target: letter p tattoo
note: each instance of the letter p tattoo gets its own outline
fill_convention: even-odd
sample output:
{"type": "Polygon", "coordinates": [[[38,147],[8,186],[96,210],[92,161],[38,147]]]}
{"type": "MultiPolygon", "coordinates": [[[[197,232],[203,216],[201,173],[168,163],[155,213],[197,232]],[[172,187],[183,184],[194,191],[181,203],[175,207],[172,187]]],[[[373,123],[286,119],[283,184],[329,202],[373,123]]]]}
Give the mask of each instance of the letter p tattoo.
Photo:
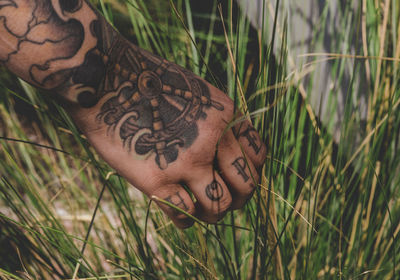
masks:
{"type": "Polygon", "coordinates": [[[237,170],[239,175],[241,175],[245,183],[246,182],[249,180],[249,176],[246,172],[246,162],[244,158],[242,157],[240,157],[236,159],[232,164],[237,170]]]}

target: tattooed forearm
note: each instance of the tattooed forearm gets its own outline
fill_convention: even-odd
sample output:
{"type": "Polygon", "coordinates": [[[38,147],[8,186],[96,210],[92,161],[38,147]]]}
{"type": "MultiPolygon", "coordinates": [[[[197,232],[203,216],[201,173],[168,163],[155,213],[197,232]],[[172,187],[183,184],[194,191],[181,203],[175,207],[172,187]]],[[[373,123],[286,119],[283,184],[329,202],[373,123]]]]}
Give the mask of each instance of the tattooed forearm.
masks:
{"type": "Polygon", "coordinates": [[[212,99],[207,84],[183,68],[142,50],[128,42],[107,24],[104,19],[84,0],[0,0],[0,61],[26,80],[39,87],[58,91],[68,101],[77,104],[82,108],[98,110],[97,121],[107,125],[112,133],[118,135],[122,144],[137,157],[147,158],[154,154],[156,164],[163,170],[178,158],[179,149],[190,147],[198,135],[197,121],[207,118],[206,111],[212,108],[222,111],[225,107],[212,99]],[[21,14],[18,22],[13,18],[21,14]]]}
{"type": "Polygon", "coordinates": [[[82,64],[88,51],[94,48],[96,44],[96,39],[91,31],[92,24],[97,20],[97,16],[93,9],[82,1],[56,0],[39,1],[29,0],[1,0],[0,5],[0,61],[17,74],[37,86],[49,89],[54,88],[66,82],[74,69],[82,64]]]}
{"type": "MultiPolygon", "coordinates": [[[[165,200],[174,205],[184,210],[184,211],[188,211],[189,209],[189,208],[185,203],[179,192],[175,192],[174,194],[169,196],[165,198],[165,200]]],[[[174,210],[177,215],[180,212],[175,209],[174,210]]]]}
{"type": "Polygon", "coordinates": [[[223,195],[223,189],[221,185],[218,181],[214,180],[213,182],[208,185],[207,186],[205,190],[208,198],[213,201],[217,201],[221,199],[223,195]]]}
{"type": "Polygon", "coordinates": [[[242,157],[240,157],[236,159],[232,164],[236,169],[238,173],[237,174],[241,175],[242,179],[243,177],[244,182],[246,182],[249,180],[249,176],[247,173],[247,167],[245,159],[242,157]]]}

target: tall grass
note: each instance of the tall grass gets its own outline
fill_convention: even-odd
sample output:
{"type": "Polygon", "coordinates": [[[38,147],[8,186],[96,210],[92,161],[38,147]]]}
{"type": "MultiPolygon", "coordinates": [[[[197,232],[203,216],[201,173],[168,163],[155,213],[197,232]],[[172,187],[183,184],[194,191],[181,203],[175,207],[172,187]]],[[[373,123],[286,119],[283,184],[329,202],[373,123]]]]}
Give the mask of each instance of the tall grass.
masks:
{"type": "MultiPolygon", "coordinates": [[[[326,59],[332,63],[331,79],[341,85],[346,70],[351,69],[339,135],[329,114],[334,114],[338,103],[335,87],[322,95],[331,100],[327,118],[322,116],[309,97],[320,82],[314,68],[303,67],[293,72],[288,45],[288,15],[281,10],[267,7],[264,31],[254,31],[247,19],[232,1],[212,1],[207,11],[195,9],[196,1],[180,0],[162,1],[152,0],[92,1],[112,24],[141,47],[150,50],[195,72],[227,92],[260,132],[268,149],[261,183],[251,201],[241,210],[230,213],[216,225],[196,224],[192,228],[182,231],[177,229],[148,198],[144,197],[102,162],[62,109],[47,94],[39,92],[4,70],[0,72],[0,278],[7,279],[317,279],[398,279],[400,268],[399,236],[400,226],[400,189],[399,116],[400,7],[396,0],[374,1],[350,1],[340,12],[344,27],[336,32],[342,44],[329,46],[330,54],[309,56],[311,67],[326,59]],[[365,90],[368,101],[367,120],[360,118],[360,90],[365,90]]],[[[321,29],[316,27],[312,42],[316,46],[324,44],[323,27],[332,23],[326,11],[320,18],[321,29]]]]}

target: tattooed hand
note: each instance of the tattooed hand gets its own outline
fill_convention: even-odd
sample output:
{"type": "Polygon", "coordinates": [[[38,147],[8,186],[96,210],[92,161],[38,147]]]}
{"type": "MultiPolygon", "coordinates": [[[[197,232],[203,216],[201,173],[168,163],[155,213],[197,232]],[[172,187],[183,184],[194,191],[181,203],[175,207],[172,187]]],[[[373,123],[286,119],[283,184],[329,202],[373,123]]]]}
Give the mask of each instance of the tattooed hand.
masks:
{"type": "MultiPolygon", "coordinates": [[[[155,195],[208,222],[216,222],[230,209],[240,208],[252,194],[259,178],[256,170],[262,165],[265,155],[265,147],[257,133],[248,122],[239,123],[233,130],[224,130],[233,119],[233,102],[225,94],[183,68],[138,48],[125,40],[84,0],[0,0],[0,61],[12,71],[34,85],[62,95],[65,107],[71,114],[90,142],[105,160],[131,183],[149,196],[155,195]],[[195,203],[183,186],[187,187],[195,198],[195,203]]],[[[160,203],[159,205],[178,227],[190,226],[192,221],[178,211],[160,203]]]]}

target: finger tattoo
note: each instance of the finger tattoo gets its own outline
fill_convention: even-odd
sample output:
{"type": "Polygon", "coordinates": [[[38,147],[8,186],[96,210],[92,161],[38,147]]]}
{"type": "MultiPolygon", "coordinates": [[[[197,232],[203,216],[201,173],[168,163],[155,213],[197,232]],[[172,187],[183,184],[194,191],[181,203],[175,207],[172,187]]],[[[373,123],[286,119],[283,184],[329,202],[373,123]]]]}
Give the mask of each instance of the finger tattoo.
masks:
{"type": "Polygon", "coordinates": [[[257,155],[260,151],[262,146],[262,144],[257,134],[257,131],[253,128],[251,126],[247,126],[249,127],[239,136],[245,136],[249,143],[250,148],[251,146],[257,155]]]}
{"type": "Polygon", "coordinates": [[[213,201],[217,201],[221,199],[223,195],[223,189],[221,185],[218,181],[215,180],[208,185],[207,186],[205,191],[208,198],[213,201]]]}
{"type": "Polygon", "coordinates": [[[238,173],[237,174],[241,175],[244,181],[245,182],[247,182],[249,180],[249,176],[246,171],[247,167],[245,159],[242,157],[238,157],[232,164],[237,170],[238,173]]]}
{"type": "MultiPolygon", "coordinates": [[[[180,194],[179,192],[175,192],[174,194],[169,196],[165,198],[165,200],[174,205],[184,210],[185,211],[189,210],[189,208],[184,201],[184,200],[180,194]]],[[[175,209],[173,209],[176,215],[177,214],[180,212],[175,209]]]]}
{"type": "Polygon", "coordinates": [[[246,129],[242,132],[240,132],[241,128],[239,128],[239,131],[236,131],[236,129],[234,129],[235,136],[238,140],[240,137],[244,137],[246,138],[248,142],[248,146],[252,148],[254,151],[256,155],[258,155],[262,147],[262,143],[259,137],[257,132],[252,126],[248,125],[246,129]]]}

